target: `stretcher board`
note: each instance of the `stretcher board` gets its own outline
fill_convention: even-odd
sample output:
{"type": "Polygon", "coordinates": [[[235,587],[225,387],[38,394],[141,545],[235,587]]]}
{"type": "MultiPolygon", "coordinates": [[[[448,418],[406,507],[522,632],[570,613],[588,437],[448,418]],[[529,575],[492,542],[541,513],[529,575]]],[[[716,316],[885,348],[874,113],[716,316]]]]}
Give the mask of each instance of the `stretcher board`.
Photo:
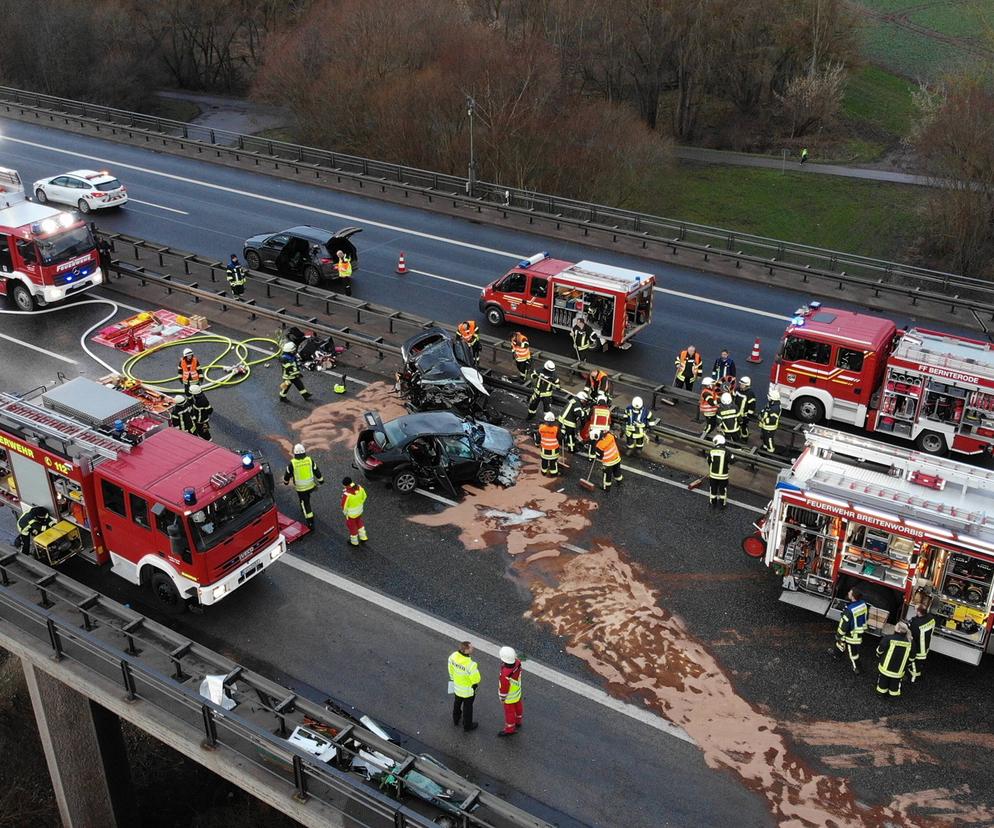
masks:
{"type": "Polygon", "coordinates": [[[147,349],[166,342],[172,342],[198,335],[202,331],[188,324],[180,324],[177,320],[177,314],[171,311],[160,309],[153,312],[142,312],[105,327],[92,337],[93,342],[133,355],[147,349]],[[157,333],[155,328],[162,328],[157,333]]]}

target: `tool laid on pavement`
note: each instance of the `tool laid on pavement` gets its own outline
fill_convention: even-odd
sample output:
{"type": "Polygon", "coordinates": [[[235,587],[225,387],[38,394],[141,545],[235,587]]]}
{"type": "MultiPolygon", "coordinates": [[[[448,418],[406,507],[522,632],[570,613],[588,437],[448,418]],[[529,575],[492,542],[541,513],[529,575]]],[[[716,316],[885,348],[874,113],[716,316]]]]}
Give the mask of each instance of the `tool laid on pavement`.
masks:
{"type": "Polygon", "coordinates": [[[583,488],[589,491],[595,491],[596,487],[591,480],[592,474],[597,461],[596,454],[592,460],[589,470],[585,478],[579,481],[579,485],[583,488]]]}
{"type": "Polygon", "coordinates": [[[707,478],[707,475],[703,475],[693,480],[687,484],[687,490],[693,491],[700,487],[707,478]]]}

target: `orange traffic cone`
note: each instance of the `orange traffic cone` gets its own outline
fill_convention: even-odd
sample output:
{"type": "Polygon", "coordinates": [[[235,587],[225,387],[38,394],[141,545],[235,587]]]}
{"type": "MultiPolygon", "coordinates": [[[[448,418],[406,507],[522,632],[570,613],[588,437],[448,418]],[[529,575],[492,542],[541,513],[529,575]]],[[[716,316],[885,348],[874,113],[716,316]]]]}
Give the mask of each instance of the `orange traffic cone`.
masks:
{"type": "Polygon", "coordinates": [[[762,362],[762,358],[760,352],[760,339],[756,337],[752,350],[751,355],[747,358],[747,362],[754,364],[758,364],[762,362]]]}
{"type": "Polygon", "coordinates": [[[396,270],[397,274],[406,274],[408,271],[405,261],[405,256],[404,252],[400,252],[399,257],[398,264],[396,270]]]}

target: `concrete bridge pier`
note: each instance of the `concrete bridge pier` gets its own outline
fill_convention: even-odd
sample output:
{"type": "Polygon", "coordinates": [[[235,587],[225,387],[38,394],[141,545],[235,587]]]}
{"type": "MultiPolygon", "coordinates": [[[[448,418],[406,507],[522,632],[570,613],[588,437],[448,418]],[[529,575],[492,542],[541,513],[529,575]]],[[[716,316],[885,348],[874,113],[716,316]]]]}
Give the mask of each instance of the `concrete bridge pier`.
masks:
{"type": "Polygon", "coordinates": [[[124,828],[139,824],[130,774],[128,758],[118,717],[23,659],[22,664],[63,825],[67,828],[124,828]]]}

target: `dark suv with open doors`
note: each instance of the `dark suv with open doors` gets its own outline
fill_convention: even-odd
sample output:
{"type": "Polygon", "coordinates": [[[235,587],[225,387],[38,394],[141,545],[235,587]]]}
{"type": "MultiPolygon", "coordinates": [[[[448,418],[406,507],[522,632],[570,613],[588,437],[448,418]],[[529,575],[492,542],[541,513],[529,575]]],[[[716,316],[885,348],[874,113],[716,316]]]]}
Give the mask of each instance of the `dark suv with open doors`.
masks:
{"type": "MultiPolygon", "coordinates": [[[[357,249],[351,238],[354,234],[361,232],[361,228],[351,227],[343,228],[336,233],[312,226],[296,226],[280,232],[255,235],[246,240],[243,253],[246,264],[253,270],[270,269],[287,278],[301,280],[310,286],[317,287],[328,282],[341,281],[336,267],[339,249],[350,258],[353,270],[357,269],[358,263],[357,249]]],[[[346,279],[343,286],[347,294],[351,295],[351,279],[346,279]]]]}

